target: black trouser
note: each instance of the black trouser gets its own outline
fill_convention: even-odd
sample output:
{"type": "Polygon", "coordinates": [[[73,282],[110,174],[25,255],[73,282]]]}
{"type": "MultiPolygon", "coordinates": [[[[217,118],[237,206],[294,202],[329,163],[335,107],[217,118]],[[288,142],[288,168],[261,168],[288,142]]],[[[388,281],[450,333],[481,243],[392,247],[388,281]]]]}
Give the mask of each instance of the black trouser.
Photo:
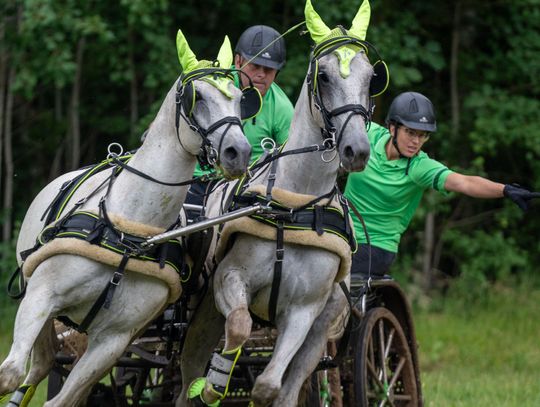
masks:
{"type": "Polygon", "coordinates": [[[369,276],[376,277],[382,277],[389,272],[390,267],[396,258],[396,253],[385,250],[375,246],[369,246],[366,244],[359,244],[358,250],[352,257],[351,273],[354,275],[360,275],[366,278],[369,276]],[[371,250],[371,267],[369,256],[371,250]]]}

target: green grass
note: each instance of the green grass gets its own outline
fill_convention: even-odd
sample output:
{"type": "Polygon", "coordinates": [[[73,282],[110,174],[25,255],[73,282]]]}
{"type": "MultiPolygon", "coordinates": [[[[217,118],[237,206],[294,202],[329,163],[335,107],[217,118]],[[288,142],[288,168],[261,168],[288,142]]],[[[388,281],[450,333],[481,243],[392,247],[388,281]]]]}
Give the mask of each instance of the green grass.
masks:
{"type": "Polygon", "coordinates": [[[537,320],[540,309],[540,289],[495,287],[486,298],[476,304],[461,303],[456,299],[446,302],[440,311],[416,311],[415,318],[420,355],[424,396],[427,406],[449,406],[453,407],[464,406],[487,407],[540,406],[540,325],[537,320]]]}
{"type": "MultiPolygon", "coordinates": [[[[12,333],[16,310],[16,303],[6,298],[0,298],[0,362],[4,361],[8,354],[12,343],[12,333]]],[[[45,379],[39,386],[33,398],[30,403],[30,407],[36,407],[43,406],[46,400],[46,394],[47,382],[45,379]]],[[[1,407],[8,405],[6,400],[4,403],[0,403],[1,407]]]]}
{"type": "MultiPolygon", "coordinates": [[[[485,297],[472,303],[461,300],[459,296],[454,294],[451,299],[438,300],[431,310],[416,310],[414,316],[420,355],[424,398],[427,407],[514,407],[540,406],[540,325],[537,319],[540,312],[540,289],[538,284],[531,284],[518,288],[497,286],[485,297]]],[[[6,357],[12,340],[11,333],[15,312],[15,306],[0,302],[0,360],[6,357]]],[[[46,384],[41,383],[31,406],[42,406],[46,398],[46,384]]]]}

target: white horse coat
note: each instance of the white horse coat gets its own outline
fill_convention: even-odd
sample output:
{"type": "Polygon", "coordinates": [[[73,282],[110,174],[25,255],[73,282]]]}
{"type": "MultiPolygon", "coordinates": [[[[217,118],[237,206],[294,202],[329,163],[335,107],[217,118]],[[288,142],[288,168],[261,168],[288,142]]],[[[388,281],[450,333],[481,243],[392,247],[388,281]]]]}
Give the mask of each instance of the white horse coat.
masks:
{"type": "MultiPolygon", "coordinates": [[[[351,47],[337,39],[336,49],[323,48],[317,58],[318,65],[316,73],[311,68],[296,105],[285,152],[322,143],[321,131],[329,128],[320,107],[327,112],[340,112],[330,117],[334,130],[336,150],[324,153],[314,152],[278,158],[275,187],[296,194],[321,196],[333,189],[340,167],[347,171],[362,170],[369,159],[369,145],[366,128],[370,103],[370,83],[374,71],[362,47],[351,47]],[[317,79],[318,100],[310,93],[309,84],[313,86],[314,74],[317,79]]],[[[300,386],[316,366],[326,343],[328,327],[344,308],[346,300],[338,285],[334,283],[340,264],[340,256],[326,250],[285,243],[281,280],[275,320],[278,335],[271,361],[255,382],[251,396],[255,406],[296,406],[300,386]]],[[[233,245],[215,269],[213,295],[208,296],[190,325],[183,353],[182,368],[184,391],[177,405],[185,405],[187,387],[195,377],[202,374],[210,353],[223,331],[217,325],[224,320],[215,312],[212,302],[225,318],[225,352],[233,352],[248,339],[252,323],[249,311],[264,319],[269,313],[268,307],[276,258],[276,243],[247,234],[238,233],[233,245]]],[[[306,18],[309,31],[317,43],[351,35],[358,37],[358,31],[367,30],[367,22],[359,28],[356,17],[350,34],[328,29],[307,1],[306,18]]],[[[207,375],[206,387],[201,396],[208,403],[217,399],[216,393],[209,387],[207,375]]],[[[219,206],[222,198],[213,196],[209,205],[209,214],[219,206]]],[[[366,0],[356,16],[365,16],[367,3],[369,21],[369,5],[366,0]]],[[[265,179],[253,181],[266,185],[265,179]]]]}
{"type": "MultiPolygon", "coordinates": [[[[0,367],[0,395],[14,391],[23,381],[27,359],[32,350],[32,365],[24,384],[36,385],[46,376],[54,361],[54,341],[53,318],[63,314],[79,325],[113,274],[116,268],[83,257],[67,254],[59,254],[45,260],[37,267],[28,283],[26,295],[20,304],[15,323],[13,344],[10,353],[0,367]]],[[[78,406],[91,388],[115,362],[136,334],[161,312],[169,298],[169,287],[159,279],[138,273],[127,273],[116,290],[109,310],[101,309],[88,328],[88,349],[68,377],[60,393],[45,406],[78,406]]],[[[168,92],[143,144],[128,164],[133,168],[163,182],[174,183],[191,179],[203,138],[183,119],[190,114],[184,111],[176,129],[175,117],[178,80],[168,92]]],[[[78,209],[98,213],[100,200],[104,198],[108,213],[133,224],[163,230],[175,222],[186,195],[188,186],[167,186],[143,178],[124,169],[114,181],[107,194],[107,184],[99,190],[78,209]]],[[[201,127],[206,129],[223,118],[232,117],[239,122],[241,93],[230,79],[223,78],[222,90],[202,77],[191,82],[198,96],[192,113],[201,127]]],[[[248,162],[251,149],[239,125],[221,126],[207,135],[207,139],[217,149],[219,164],[226,175],[238,176],[244,172],[248,162]]],[[[31,205],[23,222],[17,246],[17,252],[31,248],[44,225],[40,218],[62,184],[75,176],[78,172],[71,172],[53,181],[40,192],[31,205]]],[[[93,176],[76,191],[66,210],[96,189],[111,174],[112,168],[93,176]]],[[[219,52],[228,54],[221,66],[228,68],[233,60],[230,45],[227,38],[219,52]]],[[[193,58],[188,63],[194,65],[198,63],[187,44],[178,43],[185,46],[182,52],[193,58]]],[[[180,54],[185,73],[187,69],[180,54]]]]}

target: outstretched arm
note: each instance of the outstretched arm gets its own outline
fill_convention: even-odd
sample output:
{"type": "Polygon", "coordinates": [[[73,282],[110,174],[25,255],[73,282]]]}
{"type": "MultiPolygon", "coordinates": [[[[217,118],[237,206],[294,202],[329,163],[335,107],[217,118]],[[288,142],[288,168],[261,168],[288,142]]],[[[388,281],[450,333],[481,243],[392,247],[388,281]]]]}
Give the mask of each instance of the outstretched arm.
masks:
{"type": "Polygon", "coordinates": [[[479,176],[470,176],[457,173],[451,173],[447,178],[445,184],[445,190],[462,193],[475,198],[498,198],[503,197],[504,184],[494,182],[479,176]]]}
{"type": "Polygon", "coordinates": [[[515,184],[503,184],[494,182],[482,177],[476,176],[470,176],[457,173],[451,173],[447,178],[445,182],[445,190],[462,193],[475,198],[495,198],[506,197],[510,199],[524,211],[529,208],[531,199],[540,197],[540,192],[532,192],[515,184]]]}

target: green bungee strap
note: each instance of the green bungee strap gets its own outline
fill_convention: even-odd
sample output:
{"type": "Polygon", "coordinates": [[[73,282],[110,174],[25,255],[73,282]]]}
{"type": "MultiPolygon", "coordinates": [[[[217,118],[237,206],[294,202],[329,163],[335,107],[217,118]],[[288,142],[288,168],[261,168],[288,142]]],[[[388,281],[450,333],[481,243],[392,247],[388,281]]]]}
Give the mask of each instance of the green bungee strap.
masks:
{"type": "Polygon", "coordinates": [[[211,386],[211,391],[222,400],[226,396],[234,367],[241,353],[241,347],[238,347],[229,351],[223,351],[221,355],[214,352],[206,379],[211,386]]]}
{"type": "Polygon", "coordinates": [[[31,400],[36,390],[36,385],[27,384],[23,384],[14,392],[8,404],[9,407],[15,406],[22,407],[28,407],[31,400]]]}

